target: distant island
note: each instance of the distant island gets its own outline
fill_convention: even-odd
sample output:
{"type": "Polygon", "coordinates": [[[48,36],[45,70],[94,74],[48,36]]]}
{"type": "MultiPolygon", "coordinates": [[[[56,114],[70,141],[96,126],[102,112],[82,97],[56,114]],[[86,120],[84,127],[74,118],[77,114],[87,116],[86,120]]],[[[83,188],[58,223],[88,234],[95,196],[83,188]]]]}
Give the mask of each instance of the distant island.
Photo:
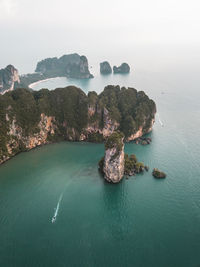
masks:
{"type": "MultiPolygon", "coordinates": [[[[32,88],[32,86],[38,82],[58,77],[64,77],[78,79],[89,79],[94,77],[89,70],[88,61],[86,56],[81,56],[76,53],[72,54],[64,55],[59,58],[55,57],[49,58],[44,59],[38,62],[34,73],[25,74],[23,75],[19,75],[18,71],[13,65],[9,65],[5,68],[0,70],[0,94],[4,94],[6,92],[11,91],[17,88],[32,88]]],[[[117,73],[124,74],[130,72],[130,66],[126,63],[122,63],[119,67],[113,66],[113,74],[117,73]]],[[[100,73],[104,75],[112,73],[112,69],[108,61],[100,62],[100,73]]]]}
{"type": "Polygon", "coordinates": [[[65,76],[70,78],[74,78],[83,79],[93,78],[93,75],[89,72],[88,65],[88,61],[86,57],[87,56],[81,56],[76,53],[73,54],[65,55],[61,56],[63,57],[57,58],[58,57],[48,58],[43,60],[37,63],[37,66],[35,72],[37,73],[41,73],[46,77],[54,77],[65,76]]]}
{"type": "Polygon", "coordinates": [[[65,77],[79,79],[89,79],[95,77],[89,72],[88,61],[85,56],[81,56],[76,53],[72,54],[64,55],[59,58],[55,57],[42,60],[38,62],[34,73],[26,74],[20,76],[17,69],[13,65],[9,65],[4,69],[0,69],[0,94],[13,90],[17,88],[29,88],[31,84],[39,81],[57,77],[65,77]]]}
{"type": "Polygon", "coordinates": [[[117,74],[118,73],[123,74],[131,72],[130,71],[130,66],[126,63],[122,63],[119,67],[115,66],[113,68],[113,73],[117,74]]]}
{"type": "Polygon", "coordinates": [[[71,86],[64,88],[58,88],[54,90],[43,89],[39,91],[32,91],[25,89],[17,89],[6,93],[0,96],[0,122],[1,126],[0,135],[0,164],[22,151],[27,151],[37,146],[64,140],[75,141],[103,142],[109,136],[114,132],[119,130],[123,133],[125,142],[131,141],[151,131],[155,120],[156,106],[154,102],[142,91],[137,91],[136,89],[110,85],[105,87],[103,92],[98,95],[96,92],[89,92],[87,96],[81,89],[71,86]]]}
{"type": "MultiPolygon", "coordinates": [[[[113,73],[115,74],[119,73],[117,74],[126,74],[130,72],[130,66],[126,63],[122,63],[119,67],[115,66],[113,68],[113,73]]],[[[109,62],[107,61],[105,61],[100,63],[100,73],[104,75],[104,74],[108,74],[112,73],[112,69],[109,62]]]]}
{"type": "Polygon", "coordinates": [[[23,88],[27,88],[28,87],[33,83],[51,78],[62,77],[72,78],[79,79],[89,79],[94,77],[90,72],[89,70],[88,63],[86,56],[81,56],[76,53],[72,54],[64,55],[62,57],[58,58],[57,57],[49,58],[42,60],[38,62],[35,70],[35,73],[24,75],[20,77],[21,82],[19,87],[23,88]]]}

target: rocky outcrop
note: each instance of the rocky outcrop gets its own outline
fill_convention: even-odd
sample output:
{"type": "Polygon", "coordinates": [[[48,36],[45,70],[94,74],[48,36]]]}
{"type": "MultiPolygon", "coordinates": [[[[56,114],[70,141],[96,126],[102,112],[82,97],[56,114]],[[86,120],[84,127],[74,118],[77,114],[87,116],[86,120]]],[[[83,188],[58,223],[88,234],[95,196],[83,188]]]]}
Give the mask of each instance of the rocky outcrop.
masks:
{"type": "Polygon", "coordinates": [[[108,61],[103,61],[105,62],[100,63],[100,73],[103,74],[108,74],[112,73],[112,69],[108,61]]]}
{"type": "Polygon", "coordinates": [[[20,81],[18,71],[14,66],[10,65],[8,65],[5,69],[1,69],[0,72],[0,93],[2,94],[6,92],[11,91],[14,89],[15,83],[20,83],[20,81]]]}
{"type": "Polygon", "coordinates": [[[124,174],[127,176],[132,176],[138,174],[142,172],[144,172],[144,170],[148,171],[148,166],[145,166],[143,162],[138,162],[136,156],[133,154],[129,156],[128,154],[125,154],[125,161],[124,174]]]}
{"type": "Polygon", "coordinates": [[[108,181],[113,183],[117,183],[123,178],[124,174],[124,145],[123,141],[124,137],[123,135],[117,132],[115,132],[109,136],[106,141],[105,146],[104,166],[103,167],[104,178],[108,181]]]}
{"type": "Polygon", "coordinates": [[[130,72],[130,68],[128,64],[126,63],[122,63],[119,67],[115,66],[113,67],[113,71],[114,73],[118,73],[122,74],[129,73],[130,72]]]}
{"type": "Polygon", "coordinates": [[[159,179],[166,178],[166,174],[165,173],[161,171],[156,168],[154,168],[152,174],[154,177],[159,179]]]}
{"type": "Polygon", "coordinates": [[[38,128],[37,132],[27,136],[25,135],[24,135],[22,127],[19,126],[16,121],[16,118],[11,119],[8,114],[6,114],[6,118],[7,122],[10,122],[8,129],[8,136],[10,137],[6,145],[7,151],[4,156],[0,158],[0,164],[16,154],[17,153],[21,151],[26,151],[36,147],[42,145],[49,143],[48,137],[49,135],[53,136],[57,127],[55,123],[55,117],[47,116],[46,115],[42,113],[40,117],[40,120],[38,124],[38,128]]]}
{"type": "Polygon", "coordinates": [[[117,183],[125,176],[128,178],[128,176],[132,176],[145,171],[144,170],[148,171],[148,166],[145,166],[143,162],[138,162],[136,156],[133,154],[129,156],[129,155],[124,153],[124,136],[122,133],[118,132],[114,132],[106,139],[105,146],[105,154],[103,158],[99,161],[99,169],[100,171],[108,182],[117,183]]]}
{"type": "Polygon", "coordinates": [[[136,139],[133,141],[137,144],[145,145],[149,145],[152,141],[153,140],[149,137],[140,137],[136,139]]]}
{"type": "Polygon", "coordinates": [[[93,76],[89,71],[87,58],[85,56],[81,56],[75,53],[76,54],[63,55],[63,56],[59,58],[53,57],[55,58],[48,58],[43,60],[39,62],[38,63],[35,71],[41,73],[45,76],[44,77],[48,78],[60,76],[65,76],[71,78],[85,79],[89,78],[93,78],[93,76]]]}

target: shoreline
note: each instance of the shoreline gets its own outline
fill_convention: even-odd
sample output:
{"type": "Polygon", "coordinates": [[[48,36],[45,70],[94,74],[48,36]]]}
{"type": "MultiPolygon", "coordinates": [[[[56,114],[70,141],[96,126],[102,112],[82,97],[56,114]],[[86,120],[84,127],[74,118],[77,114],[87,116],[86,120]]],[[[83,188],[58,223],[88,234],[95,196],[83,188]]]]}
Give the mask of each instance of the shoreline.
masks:
{"type": "MultiPolygon", "coordinates": [[[[45,141],[45,142],[38,145],[36,145],[31,148],[26,148],[25,150],[21,151],[19,151],[15,154],[10,155],[3,160],[0,160],[0,169],[2,165],[7,163],[7,162],[11,160],[18,155],[22,153],[26,153],[31,151],[40,147],[46,146],[50,144],[57,144],[61,142],[79,143],[98,144],[104,144],[104,141],[101,142],[89,141],[89,139],[87,138],[83,140],[68,140],[64,139],[49,141],[45,141]]],[[[141,138],[147,134],[148,133],[152,131],[152,129],[151,127],[147,133],[142,133],[137,137],[133,139],[129,140],[125,140],[125,144],[127,144],[137,139],[137,138],[141,138]]]]}
{"type": "Polygon", "coordinates": [[[63,76],[57,76],[59,77],[54,77],[41,80],[38,81],[30,84],[27,86],[31,89],[35,89],[33,87],[38,84],[42,82],[45,82],[53,79],[62,78],[67,78],[63,76]]]}

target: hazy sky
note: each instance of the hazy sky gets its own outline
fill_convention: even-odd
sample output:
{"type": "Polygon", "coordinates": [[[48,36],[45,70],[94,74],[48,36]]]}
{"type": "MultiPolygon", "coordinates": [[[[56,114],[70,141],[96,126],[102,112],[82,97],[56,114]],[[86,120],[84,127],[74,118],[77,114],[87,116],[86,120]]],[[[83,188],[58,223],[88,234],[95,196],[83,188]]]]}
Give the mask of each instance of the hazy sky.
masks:
{"type": "Polygon", "coordinates": [[[116,35],[116,31],[124,31],[130,34],[129,39],[138,42],[148,41],[151,42],[200,42],[200,18],[199,14],[200,8],[200,0],[119,0],[80,0],[76,1],[60,0],[53,1],[49,0],[0,0],[0,23],[6,27],[15,25],[17,27],[46,28],[54,30],[61,28],[68,30],[85,29],[98,31],[100,32],[104,30],[110,34],[116,35]]]}
{"type": "Polygon", "coordinates": [[[0,0],[0,22],[1,44],[0,56],[2,64],[6,64],[6,56],[10,59],[20,57],[21,54],[30,58],[31,52],[33,60],[48,56],[56,55],[65,51],[70,52],[74,51],[83,52],[92,47],[94,51],[101,48],[119,46],[123,44],[136,45],[160,44],[171,45],[175,45],[200,44],[200,18],[199,14],[200,8],[200,0],[119,0],[73,0],[58,0],[54,1],[48,0],[0,0]],[[57,53],[53,53],[57,47],[57,53]]]}

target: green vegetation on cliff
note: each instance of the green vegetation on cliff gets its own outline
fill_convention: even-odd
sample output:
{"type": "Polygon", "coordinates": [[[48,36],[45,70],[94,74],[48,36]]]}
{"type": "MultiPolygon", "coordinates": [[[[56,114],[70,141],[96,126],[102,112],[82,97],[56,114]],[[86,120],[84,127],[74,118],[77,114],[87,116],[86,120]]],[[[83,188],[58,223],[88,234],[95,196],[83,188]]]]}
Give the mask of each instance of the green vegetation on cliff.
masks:
{"type": "Polygon", "coordinates": [[[99,96],[99,100],[98,102],[100,106],[105,106],[109,112],[112,119],[117,121],[120,125],[119,130],[124,133],[125,137],[127,137],[139,130],[140,125],[144,127],[144,133],[148,132],[148,130],[151,126],[152,120],[154,117],[156,110],[156,106],[153,100],[149,99],[149,97],[142,91],[138,91],[134,88],[130,88],[126,89],[125,87],[120,88],[119,86],[107,86],[104,90],[99,96]]]}
{"type": "Polygon", "coordinates": [[[107,149],[111,149],[115,147],[118,150],[116,151],[121,151],[123,147],[123,140],[124,136],[123,133],[119,132],[115,132],[113,133],[106,139],[105,146],[106,151],[107,149]]]}
{"type": "Polygon", "coordinates": [[[128,154],[125,154],[124,160],[125,158],[124,173],[126,175],[131,175],[129,176],[136,174],[134,173],[139,173],[144,171],[145,167],[144,163],[142,162],[138,162],[136,156],[133,154],[129,156],[128,154]]]}
{"type": "MultiPolygon", "coordinates": [[[[126,138],[137,132],[140,126],[143,128],[144,135],[150,128],[155,115],[156,107],[154,102],[143,92],[139,92],[133,88],[127,88],[116,86],[107,86],[101,94],[97,95],[97,92],[89,92],[88,96],[80,89],[73,86],[63,88],[58,88],[51,91],[44,89],[38,91],[34,91],[26,89],[17,89],[6,93],[0,96],[0,163],[2,158],[8,155],[8,143],[10,147],[10,156],[24,149],[28,146],[24,142],[24,138],[32,137],[41,132],[41,114],[53,118],[53,122],[54,132],[48,131],[48,141],[53,142],[59,140],[87,140],[93,142],[102,142],[104,138],[104,131],[109,136],[113,131],[120,130],[126,138]]],[[[43,129],[48,129],[48,125],[43,125],[43,129]]],[[[108,141],[107,146],[110,146],[112,142],[108,141]]],[[[49,124],[46,120],[44,123],[49,124]]],[[[118,133],[115,135],[122,135],[118,133]]]]}
{"type": "Polygon", "coordinates": [[[132,176],[139,173],[143,172],[144,170],[148,171],[148,167],[144,165],[143,161],[139,163],[135,155],[133,154],[129,156],[128,154],[124,154],[124,145],[123,140],[124,136],[122,133],[118,132],[113,132],[107,139],[105,143],[105,153],[104,157],[101,158],[98,164],[99,170],[101,174],[105,175],[106,173],[105,169],[109,170],[107,172],[109,180],[113,180],[110,177],[113,177],[115,170],[123,170],[122,174],[122,178],[125,174],[126,178],[128,176],[132,176]],[[113,149],[116,149],[116,151],[113,156],[113,149]],[[122,160],[121,162],[119,159],[120,157],[122,160]]]}

